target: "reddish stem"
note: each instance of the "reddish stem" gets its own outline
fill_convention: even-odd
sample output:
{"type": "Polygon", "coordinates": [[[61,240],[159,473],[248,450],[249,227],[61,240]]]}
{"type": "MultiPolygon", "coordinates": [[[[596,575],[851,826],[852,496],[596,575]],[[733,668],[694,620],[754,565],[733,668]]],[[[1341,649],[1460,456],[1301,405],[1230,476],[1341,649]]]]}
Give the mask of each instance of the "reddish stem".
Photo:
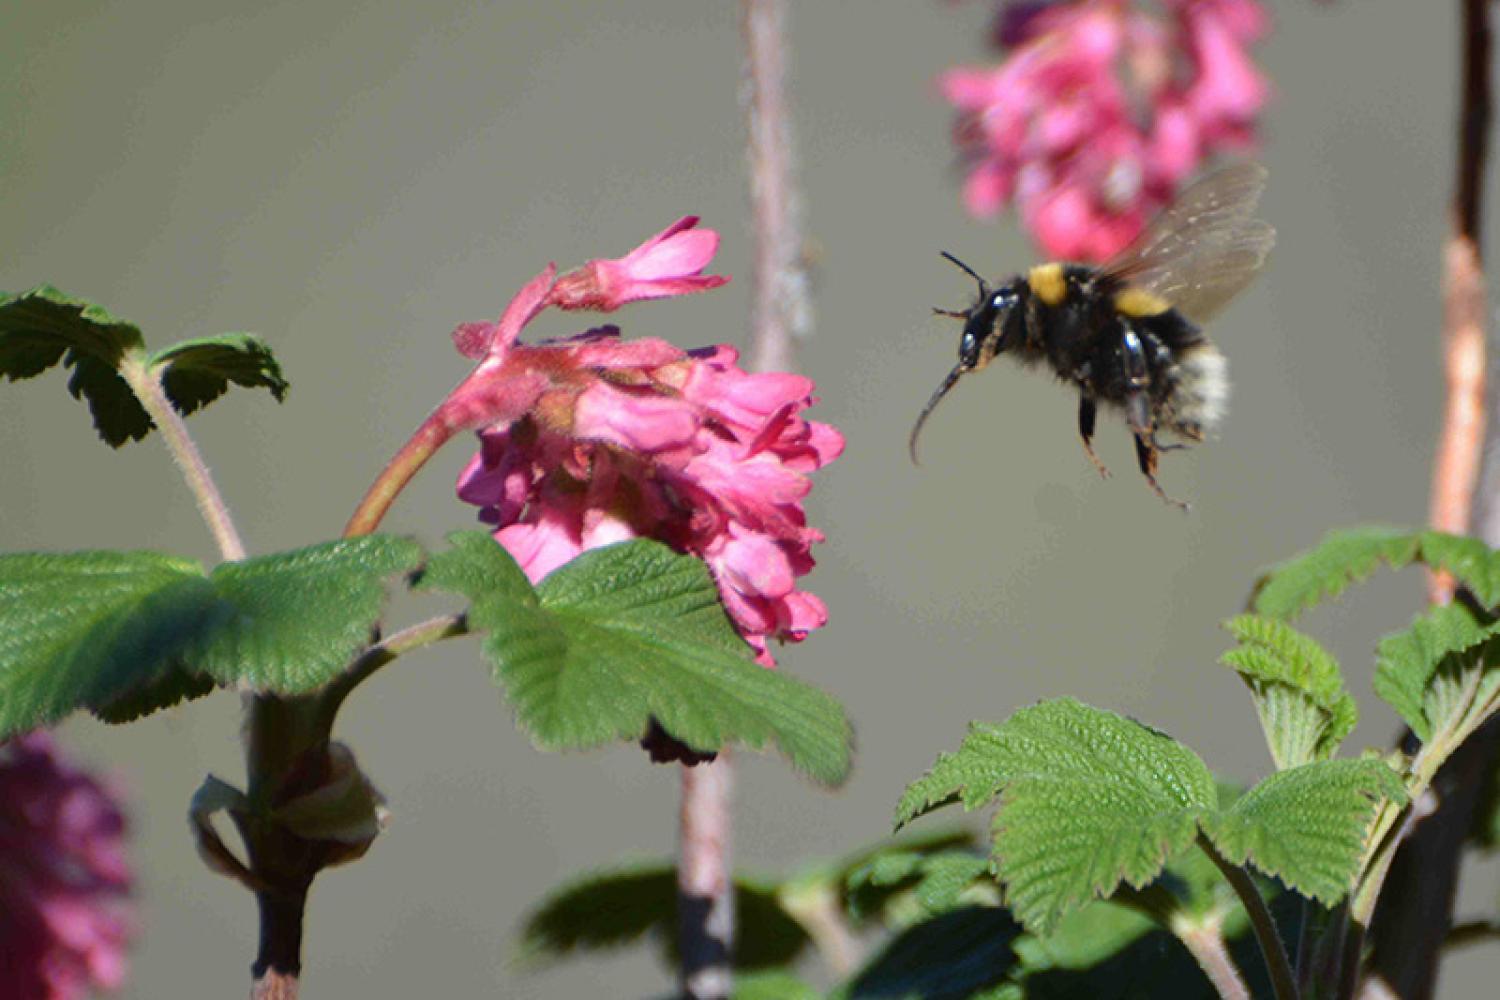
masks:
{"type": "Polygon", "coordinates": [[[690,1000],[725,1000],[732,990],[731,960],[734,938],[733,884],[728,862],[730,852],[732,767],[723,751],[715,762],[683,767],[678,874],[678,914],[682,959],[681,982],[684,997],[690,1000]]]}

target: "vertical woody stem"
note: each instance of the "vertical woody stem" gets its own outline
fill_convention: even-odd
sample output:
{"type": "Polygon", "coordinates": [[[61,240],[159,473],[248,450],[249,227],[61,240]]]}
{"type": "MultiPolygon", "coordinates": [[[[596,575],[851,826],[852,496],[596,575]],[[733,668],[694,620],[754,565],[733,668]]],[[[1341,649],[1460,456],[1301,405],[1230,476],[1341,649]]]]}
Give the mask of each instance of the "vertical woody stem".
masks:
{"type": "MultiPolygon", "coordinates": [[[[806,279],[800,264],[801,238],[797,216],[797,197],[791,171],[790,127],[785,90],[787,47],[786,0],[741,0],[748,162],[755,247],[752,282],[751,367],[758,371],[785,370],[792,366],[792,337],[811,326],[806,279]]],[[[683,960],[681,989],[686,1000],[726,1000],[732,990],[731,960],[734,947],[734,902],[729,849],[731,828],[730,798],[731,762],[723,754],[712,764],[683,768],[678,870],[679,937],[683,960]]]]}

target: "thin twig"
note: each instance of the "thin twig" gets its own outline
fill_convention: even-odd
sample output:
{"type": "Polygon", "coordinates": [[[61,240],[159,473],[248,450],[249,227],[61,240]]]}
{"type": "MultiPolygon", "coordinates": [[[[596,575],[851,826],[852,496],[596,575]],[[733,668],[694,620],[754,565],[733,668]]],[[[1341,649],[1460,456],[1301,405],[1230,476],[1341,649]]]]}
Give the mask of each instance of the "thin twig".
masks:
{"type": "Polygon", "coordinates": [[[752,367],[761,371],[782,371],[791,369],[794,337],[805,336],[812,324],[807,276],[802,261],[800,198],[793,178],[791,128],[785,82],[788,58],[786,0],[742,0],[742,27],[745,49],[745,98],[748,133],[747,153],[751,188],[751,218],[756,233],[752,298],[752,367]]]}
{"type": "Polygon", "coordinates": [[[678,874],[678,920],[682,955],[681,986],[686,1000],[727,1000],[732,990],[731,960],[734,938],[733,886],[729,870],[731,767],[723,751],[715,762],[683,767],[678,874]]]}
{"type": "Polygon", "coordinates": [[[1264,899],[1247,872],[1223,857],[1205,835],[1199,833],[1196,843],[1219,869],[1239,898],[1251,922],[1252,929],[1265,959],[1277,1000],[1297,1000],[1298,993],[1288,954],[1264,899]]]}
{"type": "Polygon", "coordinates": [[[158,372],[148,369],[141,358],[126,357],[118,370],[159,430],[176,463],[181,470],[224,560],[237,561],[245,558],[246,550],[229,513],[228,507],[183,420],[166,395],[158,372]]]}

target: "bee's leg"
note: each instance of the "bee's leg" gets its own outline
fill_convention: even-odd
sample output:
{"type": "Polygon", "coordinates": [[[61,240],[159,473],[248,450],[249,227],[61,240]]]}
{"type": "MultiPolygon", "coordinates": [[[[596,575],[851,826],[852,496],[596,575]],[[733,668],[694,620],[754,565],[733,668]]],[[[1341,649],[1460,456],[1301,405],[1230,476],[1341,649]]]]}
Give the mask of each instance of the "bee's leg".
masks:
{"type": "Polygon", "coordinates": [[[1143,349],[1139,337],[1127,327],[1122,340],[1123,361],[1129,385],[1126,395],[1125,406],[1127,422],[1134,436],[1139,467],[1149,486],[1160,499],[1185,511],[1189,509],[1189,505],[1166,494],[1157,481],[1155,476],[1160,448],[1157,444],[1149,397],[1150,376],[1143,349]]]}
{"type": "Polygon", "coordinates": [[[1094,434],[1096,418],[1096,405],[1094,399],[1087,395],[1080,395],[1079,428],[1083,446],[1087,456],[1102,477],[1108,478],[1110,473],[1094,451],[1092,444],[1092,438],[1094,434]]]}

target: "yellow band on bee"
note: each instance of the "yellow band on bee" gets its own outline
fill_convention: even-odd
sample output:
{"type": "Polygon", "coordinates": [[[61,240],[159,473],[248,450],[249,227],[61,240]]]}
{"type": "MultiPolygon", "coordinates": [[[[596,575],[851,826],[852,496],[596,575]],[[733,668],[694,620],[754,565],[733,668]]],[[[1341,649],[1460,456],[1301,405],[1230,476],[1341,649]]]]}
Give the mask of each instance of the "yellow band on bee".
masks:
{"type": "Polygon", "coordinates": [[[1171,308],[1170,303],[1153,293],[1141,289],[1128,287],[1115,294],[1114,304],[1117,311],[1129,317],[1148,317],[1162,314],[1171,308]]]}
{"type": "Polygon", "coordinates": [[[1062,263],[1048,263],[1033,267],[1028,274],[1027,281],[1032,291],[1045,305],[1052,306],[1060,305],[1066,297],[1067,289],[1062,263]]]}

